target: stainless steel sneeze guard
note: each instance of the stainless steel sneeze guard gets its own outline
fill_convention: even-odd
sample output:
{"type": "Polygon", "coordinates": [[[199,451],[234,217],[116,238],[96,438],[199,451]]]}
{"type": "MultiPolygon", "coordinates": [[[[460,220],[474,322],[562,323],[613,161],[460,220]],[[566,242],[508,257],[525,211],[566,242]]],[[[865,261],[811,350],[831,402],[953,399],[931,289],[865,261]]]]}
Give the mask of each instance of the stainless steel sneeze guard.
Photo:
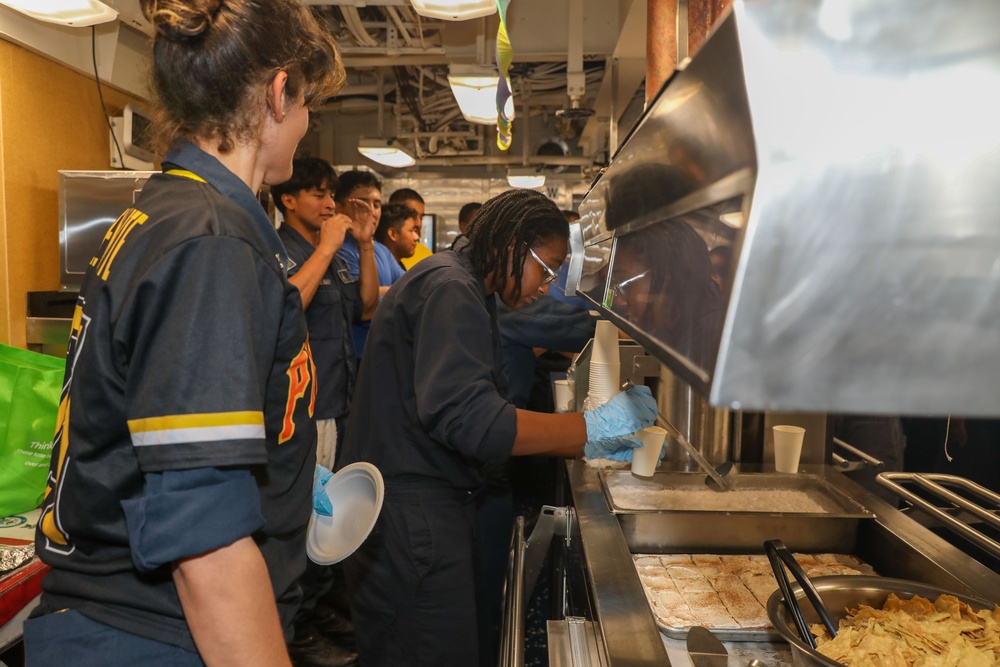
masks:
{"type": "Polygon", "coordinates": [[[1000,3],[976,0],[941,3],[918,0],[737,0],[687,67],[669,82],[580,206],[582,220],[572,228],[571,284],[658,358],[720,406],[757,410],[791,410],[854,413],[1000,415],[1000,273],[994,269],[1000,246],[1000,229],[989,212],[1000,210],[1000,124],[995,122],[995,93],[1000,76],[1000,3]],[[670,253],[669,229],[686,228],[700,235],[703,247],[684,260],[726,245],[734,258],[720,285],[718,312],[683,311],[675,284],[685,268],[670,253]],[[659,266],[628,247],[631,238],[660,254],[659,266]],[[642,311],[642,304],[658,299],[656,311],[642,311]]]}

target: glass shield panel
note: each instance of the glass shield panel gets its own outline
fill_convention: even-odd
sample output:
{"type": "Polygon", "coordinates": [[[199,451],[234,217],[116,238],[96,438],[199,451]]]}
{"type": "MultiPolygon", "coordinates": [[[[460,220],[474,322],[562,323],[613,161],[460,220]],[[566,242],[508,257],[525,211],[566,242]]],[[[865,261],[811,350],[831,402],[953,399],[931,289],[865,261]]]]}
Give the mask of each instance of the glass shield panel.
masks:
{"type": "Polygon", "coordinates": [[[584,253],[582,274],[580,282],[579,291],[596,304],[604,304],[614,239],[610,238],[586,247],[584,253]]]}
{"type": "Polygon", "coordinates": [[[734,246],[743,223],[743,197],[739,196],[671,217],[617,237],[612,266],[603,304],[671,355],[683,359],[710,377],[714,369],[726,303],[731,288],[734,246]]]}

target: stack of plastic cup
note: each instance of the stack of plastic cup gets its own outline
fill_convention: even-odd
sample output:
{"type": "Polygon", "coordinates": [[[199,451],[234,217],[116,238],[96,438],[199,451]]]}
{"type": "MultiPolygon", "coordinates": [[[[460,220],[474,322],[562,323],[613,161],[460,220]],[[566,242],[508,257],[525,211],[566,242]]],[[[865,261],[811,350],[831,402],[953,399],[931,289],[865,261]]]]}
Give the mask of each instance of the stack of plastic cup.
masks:
{"type": "Polygon", "coordinates": [[[620,360],[617,328],[610,321],[600,320],[597,324],[590,363],[589,386],[587,401],[587,409],[592,409],[604,404],[620,391],[620,360]]]}

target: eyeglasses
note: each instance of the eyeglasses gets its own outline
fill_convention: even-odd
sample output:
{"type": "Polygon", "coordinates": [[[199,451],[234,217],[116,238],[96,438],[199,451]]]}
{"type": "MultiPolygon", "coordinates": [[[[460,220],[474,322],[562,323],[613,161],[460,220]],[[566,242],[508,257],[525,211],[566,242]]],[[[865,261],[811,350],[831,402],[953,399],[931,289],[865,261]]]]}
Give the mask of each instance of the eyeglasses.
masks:
{"type": "Polygon", "coordinates": [[[542,281],[542,286],[550,284],[558,279],[559,275],[543,262],[530,246],[528,246],[528,251],[535,260],[544,270],[549,275],[542,281]]]}
{"type": "Polygon", "coordinates": [[[621,281],[611,286],[612,291],[620,297],[627,299],[626,288],[633,283],[645,277],[650,272],[645,271],[637,275],[621,281]]]}

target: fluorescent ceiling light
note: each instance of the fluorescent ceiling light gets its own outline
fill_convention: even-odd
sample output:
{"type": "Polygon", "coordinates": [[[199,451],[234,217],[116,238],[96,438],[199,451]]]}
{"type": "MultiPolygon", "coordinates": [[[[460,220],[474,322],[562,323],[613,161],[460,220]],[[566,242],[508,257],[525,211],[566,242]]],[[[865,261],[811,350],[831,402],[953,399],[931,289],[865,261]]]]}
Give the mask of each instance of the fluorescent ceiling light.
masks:
{"type": "MultiPolygon", "coordinates": [[[[495,125],[497,121],[496,96],[499,76],[495,68],[470,65],[452,65],[449,69],[448,81],[464,118],[470,122],[487,125],[495,125]]],[[[509,97],[504,110],[508,118],[514,119],[513,97],[509,97]]]]}
{"type": "Polygon", "coordinates": [[[510,186],[518,188],[527,188],[532,189],[544,186],[546,180],[546,176],[533,167],[523,168],[512,168],[507,169],[507,181],[510,186]]]}
{"type": "Polygon", "coordinates": [[[37,20],[76,27],[86,27],[115,20],[119,14],[116,10],[97,0],[0,0],[0,3],[37,20]]]}
{"type": "Polygon", "coordinates": [[[496,0],[411,0],[414,11],[423,16],[447,20],[464,20],[491,15],[497,11],[496,0]]]}
{"type": "Polygon", "coordinates": [[[739,211],[734,212],[724,213],[720,215],[720,220],[728,226],[738,229],[743,227],[744,220],[743,213],[739,211]]]}
{"type": "Polygon", "coordinates": [[[393,140],[379,139],[370,139],[360,138],[358,145],[358,151],[364,156],[380,164],[391,167],[400,168],[416,165],[416,160],[393,140]]]}

